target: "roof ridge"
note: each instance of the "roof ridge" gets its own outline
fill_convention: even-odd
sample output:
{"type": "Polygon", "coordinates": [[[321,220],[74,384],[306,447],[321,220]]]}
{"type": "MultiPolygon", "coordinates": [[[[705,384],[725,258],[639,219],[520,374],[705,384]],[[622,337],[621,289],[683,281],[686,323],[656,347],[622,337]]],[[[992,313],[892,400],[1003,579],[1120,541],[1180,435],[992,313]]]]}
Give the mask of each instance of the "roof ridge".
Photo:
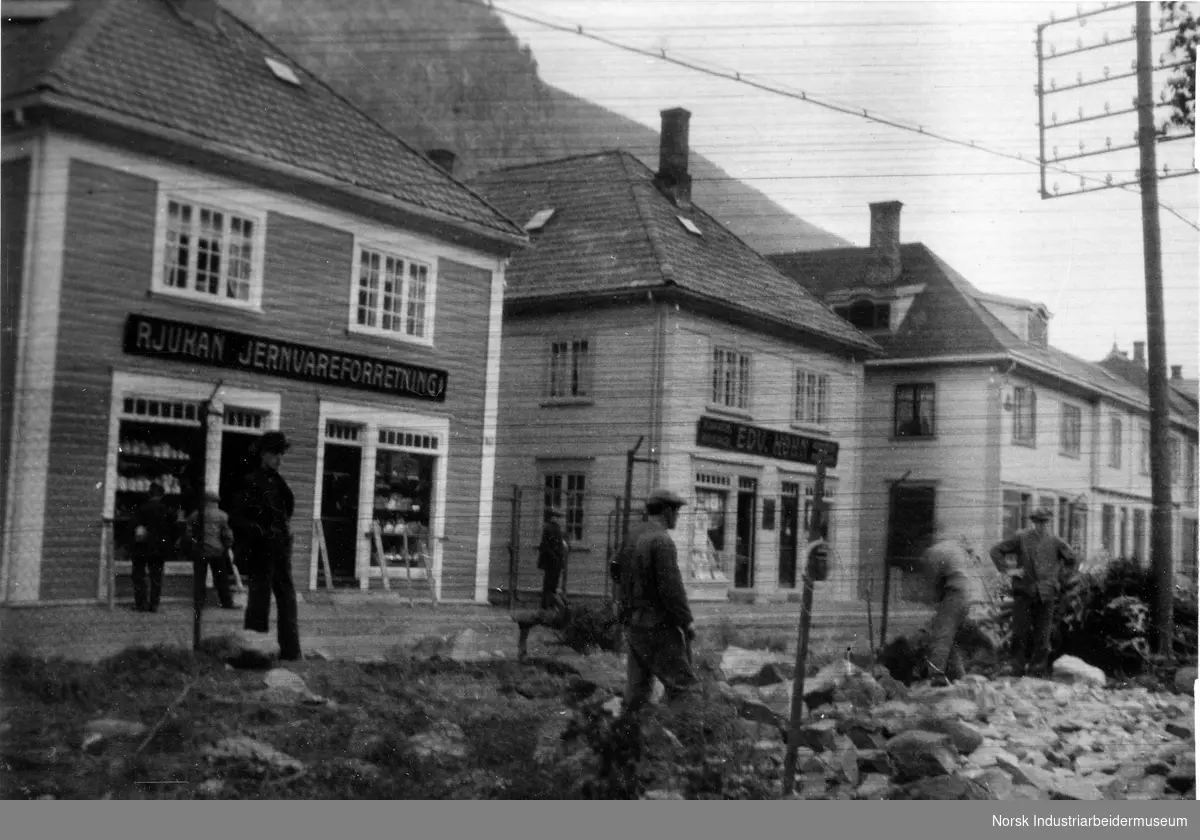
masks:
{"type": "Polygon", "coordinates": [[[621,150],[617,149],[606,149],[597,151],[576,154],[545,160],[537,160],[524,163],[490,169],[476,177],[481,178],[494,174],[512,172],[517,170],[558,164],[593,157],[598,157],[609,155],[620,154],[621,150]]]}
{"type": "Polygon", "coordinates": [[[626,186],[632,198],[634,206],[641,224],[640,225],[653,254],[660,275],[665,284],[674,284],[673,270],[668,272],[670,265],[666,262],[662,246],[655,232],[650,224],[637,187],[646,186],[656,189],[653,184],[635,183],[628,169],[628,165],[623,154],[618,153],[618,159],[622,168],[626,175],[626,186]]]}
{"type": "Polygon", "coordinates": [[[963,300],[988,332],[990,338],[999,345],[999,349],[1005,352],[1011,352],[1012,348],[995,333],[995,325],[1000,326],[1017,340],[1017,336],[997,319],[971,294],[964,291],[962,284],[971,285],[956,270],[925,245],[920,244],[921,249],[932,259],[940,274],[963,300]]]}

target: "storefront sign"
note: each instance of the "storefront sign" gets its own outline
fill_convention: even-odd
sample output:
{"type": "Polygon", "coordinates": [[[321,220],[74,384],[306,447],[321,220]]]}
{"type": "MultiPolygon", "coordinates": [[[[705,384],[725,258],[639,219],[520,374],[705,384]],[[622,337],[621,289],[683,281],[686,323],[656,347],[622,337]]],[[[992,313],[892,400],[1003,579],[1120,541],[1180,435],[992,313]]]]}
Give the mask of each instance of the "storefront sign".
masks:
{"type": "Polygon", "coordinates": [[[355,388],[386,394],[440,402],[445,400],[448,374],[443,371],[350,353],[329,350],[231,331],[130,313],[125,326],[124,351],[130,354],[267,374],[320,384],[355,388]]]}
{"type": "Polygon", "coordinates": [[[837,467],[838,443],[711,417],[701,417],[698,423],[696,443],[701,446],[756,455],[775,459],[816,465],[823,455],[826,467],[837,467]]]}

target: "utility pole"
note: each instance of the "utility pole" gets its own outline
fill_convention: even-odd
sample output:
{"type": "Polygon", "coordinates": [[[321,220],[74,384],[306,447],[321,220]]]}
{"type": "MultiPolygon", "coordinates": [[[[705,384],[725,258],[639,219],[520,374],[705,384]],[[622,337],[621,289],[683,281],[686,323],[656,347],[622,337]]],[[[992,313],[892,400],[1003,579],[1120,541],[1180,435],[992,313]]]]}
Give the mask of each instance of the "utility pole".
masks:
{"type": "MultiPolygon", "coordinates": [[[[639,437],[633,448],[627,451],[627,457],[622,521],[620,525],[617,551],[619,552],[628,540],[631,514],[631,503],[634,467],[636,463],[657,463],[657,457],[638,457],[637,453],[645,439],[644,435],[639,437]]],[[[618,629],[616,640],[615,652],[622,653],[623,643],[622,635],[618,629]]]]}
{"type": "Polygon", "coordinates": [[[1152,508],[1151,526],[1151,563],[1155,581],[1155,601],[1154,608],[1157,652],[1162,656],[1170,656],[1172,651],[1173,619],[1172,504],[1169,452],[1170,405],[1168,391],[1162,280],[1161,237],[1159,219],[1156,150],[1157,140],[1154,120],[1152,34],[1149,2],[1138,2],[1136,12],[1138,122],[1144,263],[1147,316],[1147,339],[1150,415],[1150,461],[1152,508]]]}
{"type": "Polygon", "coordinates": [[[223,384],[223,380],[219,380],[208,398],[201,403],[199,414],[201,428],[202,452],[199,462],[199,482],[197,516],[195,525],[196,533],[196,541],[193,545],[194,554],[192,558],[193,568],[193,651],[199,651],[202,637],[202,615],[206,597],[207,563],[204,556],[205,510],[207,502],[207,448],[210,417],[213,402],[223,384]]]}
{"type": "Polygon", "coordinates": [[[1165,164],[1159,172],[1157,150],[1160,144],[1195,138],[1195,131],[1169,133],[1169,121],[1159,131],[1155,121],[1155,108],[1173,106],[1165,95],[1155,102],[1154,72],[1181,69],[1188,61],[1168,61],[1166,54],[1155,64],[1152,36],[1170,31],[1154,29],[1149,2],[1114,4],[1037,26],[1040,167],[1041,171],[1041,197],[1047,199],[1107,189],[1138,187],[1141,195],[1144,271],[1146,305],[1151,494],[1151,565],[1155,583],[1153,610],[1156,651],[1163,656],[1171,655],[1173,630],[1173,586],[1171,470],[1169,445],[1170,408],[1165,339],[1161,237],[1159,220],[1158,181],[1197,174],[1195,165],[1173,171],[1165,164]],[[1082,175],[1079,188],[1061,192],[1057,182],[1047,189],[1047,168],[1063,172],[1061,164],[1071,161],[1136,150],[1140,161],[1133,180],[1118,181],[1110,174],[1090,185],[1082,175]],[[1086,113],[1081,105],[1075,116],[1060,121],[1055,110],[1047,123],[1044,102],[1051,95],[1112,84],[1136,78],[1136,95],[1131,108],[1112,109],[1106,101],[1102,113],[1086,113]],[[1134,42],[1136,53],[1130,72],[1111,72],[1107,65],[1102,74],[1087,79],[1080,70],[1074,80],[1059,86],[1053,77],[1046,83],[1044,69],[1046,62],[1096,50],[1112,50],[1134,42]],[[1059,156],[1058,146],[1051,144],[1051,154],[1047,154],[1046,132],[1113,119],[1136,113],[1135,143],[1113,143],[1111,136],[1104,138],[1104,148],[1087,148],[1084,140],[1079,140],[1078,151],[1059,156]],[[1128,37],[1104,34],[1102,42],[1085,43],[1083,35],[1077,37],[1074,46],[1058,51],[1052,44],[1047,55],[1044,32],[1048,27],[1074,22],[1084,31],[1090,20],[1135,6],[1135,20],[1128,37]]]}

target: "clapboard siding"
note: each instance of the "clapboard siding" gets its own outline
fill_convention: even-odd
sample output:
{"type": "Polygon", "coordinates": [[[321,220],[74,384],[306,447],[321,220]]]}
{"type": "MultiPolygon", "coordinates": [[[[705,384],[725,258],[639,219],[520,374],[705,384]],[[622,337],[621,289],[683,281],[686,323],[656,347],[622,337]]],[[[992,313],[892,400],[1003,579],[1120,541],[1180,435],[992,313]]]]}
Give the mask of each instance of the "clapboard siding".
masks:
{"type": "Polygon", "coordinates": [[[491,272],[442,259],[438,265],[435,346],[431,348],[347,333],[354,236],[350,230],[340,230],[274,212],[268,214],[265,239],[263,313],[236,311],[149,293],[153,263],[157,184],[151,180],[75,159],[70,167],[63,273],[62,309],[52,423],[41,597],[44,601],[95,595],[105,475],[113,370],[182,378],[281,394],[280,428],[294,442],[281,470],[297,496],[293,568],[298,581],[307,579],[319,439],[318,416],[320,398],[450,418],[450,428],[443,596],[472,597],[477,543],[487,331],[491,272]],[[355,389],[313,385],[276,377],[124,355],[121,348],[124,319],[131,311],[444,369],[449,373],[446,402],[436,403],[377,395],[355,389]]]}
{"type": "Polygon", "coordinates": [[[29,194],[30,158],[21,158],[2,163],[2,216],[0,222],[0,258],[4,261],[0,270],[0,466],[0,518],[7,509],[7,478],[10,468],[8,462],[13,431],[17,353],[18,321],[20,308],[29,194]]]}

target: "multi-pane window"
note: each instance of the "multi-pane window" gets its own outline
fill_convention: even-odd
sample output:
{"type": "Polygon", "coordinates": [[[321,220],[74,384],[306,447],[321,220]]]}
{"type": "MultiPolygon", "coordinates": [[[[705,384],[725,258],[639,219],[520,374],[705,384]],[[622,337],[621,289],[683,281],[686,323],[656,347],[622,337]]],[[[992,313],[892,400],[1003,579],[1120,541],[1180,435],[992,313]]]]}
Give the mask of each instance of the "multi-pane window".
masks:
{"type": "Polygon", "coordinates": [[[1168,449],[1169,451],[1168,459],[1170,480],[1172,484],[1177,484],[1180,480],[1182,474],[1181,467],[1181,447],[1179,438],[1172,436],[1169,439],[1168,449]]]}
{"type": "Polygon", "coordinates": [[[429,337],[429,319],[431,304],[429,266],[372,249],[361,248],[358,275],[356,282],[355,323],[359,329],[391,335],[425,339],[429,337]]]}
{"type": "Polygon", "coordinates": [[[1142,424],[1139,430],[1139,471],[1141,475],[1150,475],[1150,429],[1148,425],[1142,424]]]}
{"type": "Polygon", "coordinates": [[[749,355],[725,348],[718,347],[713,349],[712,372],[712,404],[749,411],[750,405],[750,370],[751,360],[749,355]]]}
{"type": "Polygon", "coordinates": [[[584,529],[584,504],[586,475],[579,473],[547,473],[544,478],[544,518],[551,508],[560,508],[563,512],[563,528],[565,537],[572,543],[578,543],[583,539],[584,529]]]}
{"type": "Polygon", "coordinates": [[[1101,511],[1102,518],[1101,529],[1101,540],[1103,549],[1111,555],[1114,549],[1115,509],[1113,505],[1107,504],[1103,504],[1101,511]]]}
{"type": "Polygon", "coordinates": [[[895,391],[894,433],[896,437],[929,437],[935,434],[934,416],[935,412],[935,388],[933,384],[905,384],[896,386],[895,391]]]}
{"type": "Polygon", "coordinates": [[[1122,464],[1123,430],[1121,419],[1115,417],[1110,419],[1109,452],[1109,466],[1113,468],[1120,468],[1122,464]]]}
{"type": "Polygon", "coordinates": [[[1013,432],[1013,442],[1034,445],[1036,441],[1036,394],[1032,388],[1024,386],[1014,387],[1013,402],[1013,413],[1014,417],[1013,432]]]}
{"type": "Polygon", "coordinates": [[[818,425],[824,425],[828,423],[829,376],[797,368],[795,372],[795,394],[793,419],[797,422],[818,425]]]}
{"type": "Polygon", "coordinates": [[[548,385],[548,398],[583,398],[591,395],[589,343],[585,338],[572,340],[553,341],[550,346],[548,385]]]}
{"type": "Polygon", "coordinates": [[[1062,407],[1060,437],[1060,449],[1063,454],[1074,457],[1079,457],[1081,448],[1082,412],[1079,407],[1063,403],[1062,407]]]}
{"type": "Polygon", "coordinates": [[[169,200],[167,204],[162,277],[162,287],[185,293],[229,302],[249,305],[253,303],[256,282],[254,266],[256,222],[226,211],[179,200],[169,200]]]}
{"type": "Polygon", "coordinates": [[[1195,506],[1197,501],[1196,471],[1197,461],[1197,444],[1189,442],[1187,448],[1187,458],[1183,466],[1185,489],[1185,500],[1190,506],[1195,506]]]}

